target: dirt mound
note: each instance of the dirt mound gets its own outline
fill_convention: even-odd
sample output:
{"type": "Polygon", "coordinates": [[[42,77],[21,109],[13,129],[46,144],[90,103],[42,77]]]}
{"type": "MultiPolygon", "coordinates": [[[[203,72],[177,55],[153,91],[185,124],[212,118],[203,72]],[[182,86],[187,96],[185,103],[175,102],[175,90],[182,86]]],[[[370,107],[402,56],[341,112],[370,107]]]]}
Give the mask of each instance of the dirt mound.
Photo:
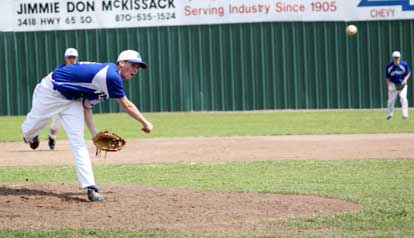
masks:
{"type": "Polygon", "coordinates": [[[236,234],[269,234],[273,233],[271,224],[273,220],[316,215],[330,215],[341,212],[358,210],[361,206],[340,200],[309,196],[278,195],[274,194],[200,191],[131,185],[121,185],[105,184],[101,186],[103,193],[106,197],[106,202],[96,203],[87,202],[85,191],[76,190],[77,186],[73,184],[60,183],[30,184],[13,185],[5,184],[0,186],[0,228],[32,228],[65,227],[110,228],[126,228],[132,230],[154,230],[164,232],[197,233],[236,234]]]}

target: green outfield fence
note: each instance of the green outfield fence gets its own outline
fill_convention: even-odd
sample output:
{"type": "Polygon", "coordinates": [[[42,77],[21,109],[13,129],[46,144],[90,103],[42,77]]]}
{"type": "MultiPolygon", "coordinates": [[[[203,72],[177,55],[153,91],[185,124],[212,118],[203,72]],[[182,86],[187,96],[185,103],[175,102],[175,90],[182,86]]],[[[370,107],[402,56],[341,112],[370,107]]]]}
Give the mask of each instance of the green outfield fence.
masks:
{"type": "MultiPolygon", "coordinates": [[[[102,62],[115,61],[119,52],[127,48],[139,50],[149,65],[149,70],[140,72],[138,77],[125,84],[128,97],[144,111],[254,110],[269,109],[318,109],[341,108],[377,108],[386,106],[386,94],[384,74],[384,66],[390,59],[391,52],[397,49],[401,51],[404,59],[412,66],[414,50],[414,21],[388,21],[356,22],[360,33],[355,37],[348,37],[344,34],[346,22],[326,22],[312,23],[300,22],[282,23],[278,22],[266,23],[138,28],[31,32],[0,32],[0,115],[22,115],[30,111],[32,91],[39,80],[53,70],[56,65],[62,63],[64,50],[68,47],[76,47],[80,53],[80,60],[102,62]]],[[[95,110],[99,112],[117,112],[121,110],[114,101],[101,103],[95,110]]],[[[409,100],[413,103],[413,82],[409,88],[409,100]]]]}

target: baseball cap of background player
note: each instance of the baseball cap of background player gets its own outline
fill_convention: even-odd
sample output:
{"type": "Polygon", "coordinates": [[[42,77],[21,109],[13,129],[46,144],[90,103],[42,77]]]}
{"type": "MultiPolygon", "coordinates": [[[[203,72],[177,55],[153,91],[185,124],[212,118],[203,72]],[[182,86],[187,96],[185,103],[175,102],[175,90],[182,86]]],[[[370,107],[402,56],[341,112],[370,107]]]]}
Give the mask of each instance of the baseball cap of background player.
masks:
{"type": "Polygon", "coordinates": [[[392,54],[392,58],[400,58],[401,57],[401,53],[398,51],[394,51],[392,54]]]}
{"type": "Polygon", "coordinates": [[[140,55],[137,51],[131,50],[125,50],[120,53],[118,57],[117,62],[122,61],[128,61],[134,63],[138,63],[140,66],[141,67],[145,69],[148,67],[147,65],[142,59],[140,55]]]}
{"type": "Polygon", "coordinates": [[[64,56],[65,57],[72,57],[70,56],[75,57],[77,58],[78,56],[78,51],[74,48],[70,48],[66,49],[64,56]]]}

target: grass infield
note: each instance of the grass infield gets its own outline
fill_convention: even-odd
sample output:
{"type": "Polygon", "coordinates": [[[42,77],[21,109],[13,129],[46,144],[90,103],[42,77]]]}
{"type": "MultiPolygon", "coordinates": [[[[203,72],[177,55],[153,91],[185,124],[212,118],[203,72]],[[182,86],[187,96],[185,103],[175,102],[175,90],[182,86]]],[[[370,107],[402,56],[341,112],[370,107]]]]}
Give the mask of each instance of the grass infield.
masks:
{"type": "MultiPolygon", "coordinates": [[[[385,110],[356,110],[338,111],[302,111],[256,112],[247,112],[185,113],[146,113],[145,115],[153,122],[155,129],[151,135],[145,135],[140,131],[141,125],[124,113],[116,114],[98,114],[94,116],[98,129],[112,131],[126,138],[146,137],[183,137],[206,136],[255,136],[278,135],[309,134],[345,134],[368,133],[391,133],[414,132],[414,127],[411,121],[402,121],[401,112],[397,110],[393,121],[384,120],[386,115],[385,110]]],[[[21,141],[22,137],[20,127],[25,117],[19,116],[17,117],[0,117],[2,128],[0,132],[0,141],[21,141]]],[[[47,139],[47,128],[41,134],[42,139],[47,139]]],[[[65,138],[65,134],[62,129],[59,134],[59,138],[65,138]]],[[[86,138],[91,138],[86,130],[86,138]]],[[[410,114],[414,113],[413,109],[410,114]]]]}

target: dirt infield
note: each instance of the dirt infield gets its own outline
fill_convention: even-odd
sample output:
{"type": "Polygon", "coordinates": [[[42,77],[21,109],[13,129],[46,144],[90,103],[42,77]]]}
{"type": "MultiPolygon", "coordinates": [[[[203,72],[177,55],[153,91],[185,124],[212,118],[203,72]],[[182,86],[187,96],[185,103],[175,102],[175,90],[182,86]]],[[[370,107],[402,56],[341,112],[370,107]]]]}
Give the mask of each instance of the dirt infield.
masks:
{"type": "MultiPolygon", "coordinates": [[[[385,158],[414,158],[414,150],[412,150],[412,144],[414,140],[414,134],[371,134],[367,135],[321,135],[299,136],[239,137],[161,138],[153,139],[129,139],[126,146],[121,152],[109,153],[105,161],[95,158],[94,154],[95,150],[91,142],[89,142],[91,157],[94,163],[118,164],[137,163],[188,163],[242,161],[275,160],[327,160],[350,159],[385,158]]],[[[0,150],[2,154],[0,161],[0,166],[17,165],[42,165],[73,164],[69,141],[57,141],[56,151],[50,151],[47,145],[47,141],[41,141],[40,149],[33,151],[28,146],[21,142],[5,143],[0,143],[0,150]]]]}
{"type": "Polygon", "coordinates": [[[130,230],[189,233],[240,234],[274,234],[280,232],[272,230],[272,221],[289,217],[299,217],[317,215],[330,215],[341,212],[358,210],[361,206],[335,199],[330,199],[311,196],[297,196],[254,193],[225,193],[127,185],[102,185],[108,200],[102,203],[94,203],[86,202],[84,191],[76,190],[74,184],[50,183],[40,184],[0,185],[0,228],[38,228],[61,227],[112,228],[122,228],[130,230]]]}

